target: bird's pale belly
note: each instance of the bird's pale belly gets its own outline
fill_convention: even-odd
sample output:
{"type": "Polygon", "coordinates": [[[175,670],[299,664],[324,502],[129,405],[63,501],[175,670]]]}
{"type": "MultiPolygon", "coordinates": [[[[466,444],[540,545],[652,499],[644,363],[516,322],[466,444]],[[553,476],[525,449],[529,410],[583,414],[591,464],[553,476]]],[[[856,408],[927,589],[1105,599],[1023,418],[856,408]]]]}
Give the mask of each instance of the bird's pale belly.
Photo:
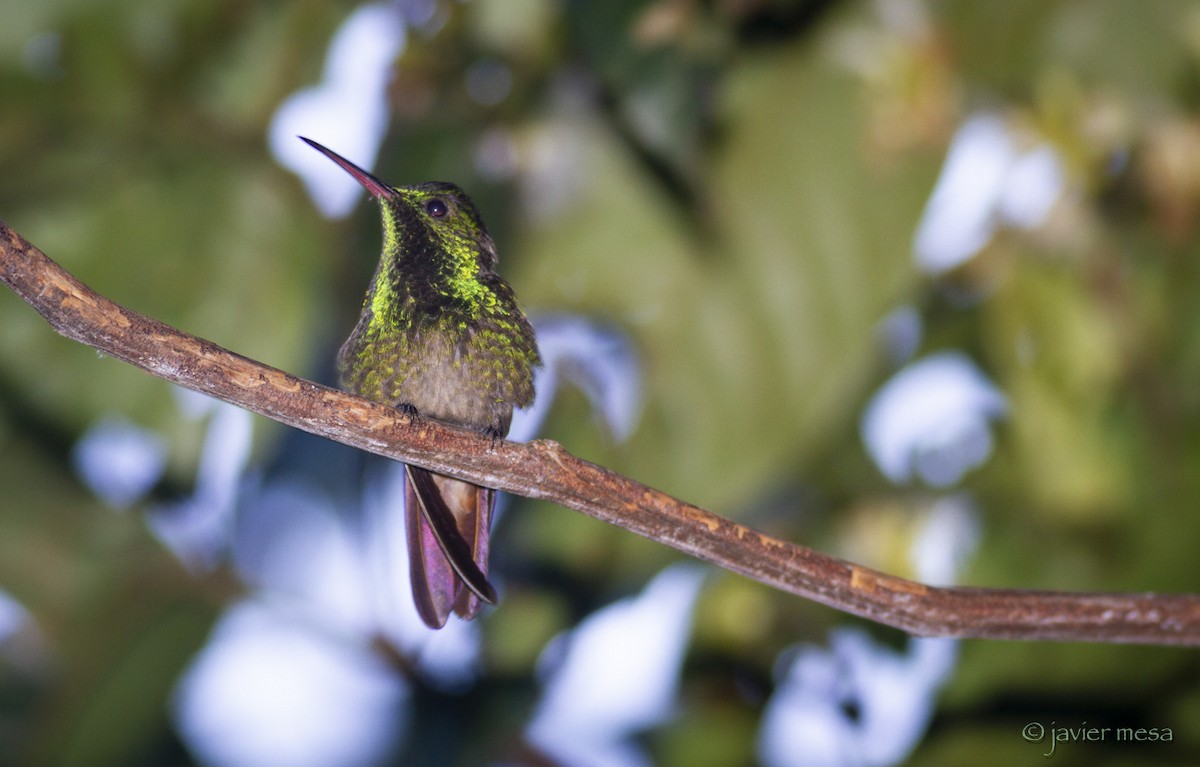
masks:
{"type": "Polygon", "coordinates": [[[410,357],[404,362],[402,376],[398,377],[399,395],[396,405],[407,404],[414,406],[421,415],[479,430],[495,430],[501,434],[506,433],[512,416],[511,385],[501,375],[496,363],[496,355],[486,349],[476,350],[432,338],[412,346],[410,357]]]}

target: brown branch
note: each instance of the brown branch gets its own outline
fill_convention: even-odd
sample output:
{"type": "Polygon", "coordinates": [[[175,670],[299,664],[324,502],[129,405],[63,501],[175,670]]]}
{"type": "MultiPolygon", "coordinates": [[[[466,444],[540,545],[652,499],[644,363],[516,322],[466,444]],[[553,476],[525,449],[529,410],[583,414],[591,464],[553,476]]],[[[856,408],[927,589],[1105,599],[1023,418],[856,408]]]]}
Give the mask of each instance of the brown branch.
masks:
{"type": "Polygon", "coordinates": [[[112,303],[89,289],[0,221],[0,279],[39,312],[58,333],[117,357],[151,374],[242,407],[294,427],[377,454],[520,495],[547,500],[623,528],[762,583],[910,633],[929,636],[1200,645],[1200,595],[1070,593],[1046,591],[933,587],[891,576],[757,532],[573,456],[556,443],[544,439],[524,444],[503,441],[492,446],[485,436],[423,420],[413,421],[394,409],[294,377],[112,303]]]}

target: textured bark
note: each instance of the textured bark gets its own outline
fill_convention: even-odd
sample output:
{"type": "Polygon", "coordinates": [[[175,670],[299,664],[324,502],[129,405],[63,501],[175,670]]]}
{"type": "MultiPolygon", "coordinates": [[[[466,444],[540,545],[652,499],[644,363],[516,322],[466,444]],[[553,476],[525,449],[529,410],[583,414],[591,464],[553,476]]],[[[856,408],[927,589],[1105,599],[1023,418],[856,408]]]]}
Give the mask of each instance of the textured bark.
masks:
{"type": "Polygon", "coordinates": [[[112,303],[84,285],[0,221],[0,279],[40,313],[56,332],[123,360],[151,374],[242,407],[288,425],[380,455],[478,484],[533,498],[544,499],[623,528],[762,583],[910,633],[929,636],[1191,645],[1200,645],[1200,595],[1084,593],[975,588],[938,588],[894,577],[755,531],[573,456],[553,441],[539,440],[524,444],[501,441],[427,420],[412,420],[397,410],[289,375],[112,303]]]}

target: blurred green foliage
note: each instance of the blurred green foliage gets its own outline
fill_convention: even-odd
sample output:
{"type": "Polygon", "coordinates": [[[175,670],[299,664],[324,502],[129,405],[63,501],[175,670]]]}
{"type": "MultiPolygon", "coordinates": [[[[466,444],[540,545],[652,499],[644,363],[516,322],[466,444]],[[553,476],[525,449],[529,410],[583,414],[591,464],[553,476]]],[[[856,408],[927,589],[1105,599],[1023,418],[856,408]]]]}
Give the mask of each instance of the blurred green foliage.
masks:
{"type": "MultiPolygon", "coordinates": [[[[993,460],[966,480],[985,530],[967,579],[975,585],[1200,592],[1194,552],[1200,537],[1200,260],[1200,14],[1192,4],[1123,2],[887,3],[764,0],[440,3],[436,23],[411,32],[391,83],[392,125],[377,174],[402,183],[451,178],[473,193],[501,247],[502,268],[530,310],[573,312],[610,322],[634,339],[645,366],[646,411],[632,441],[617,446],[596,430],[582,397],[565,392],[545,433],[585,457],[770,532],[904,574],[912,527],[936,496],[929,489],[888,485],[866,456],[856,431],[864,403],[894,369],[877,324],[900,305],[917,306],[927,331],[920,352],[965,348],[1010,398],[993,460]],[[912,258],[912,236],[956,126],[981,108],[1053,146],[1066,160],[1070,192],[1035,232],[1002,231],[974,260],[939,279],[920,274],[912,258]],[[513,76],[508,96],[491,105],[470,98],[465,78],[480,61],[500,61],[513,76]]],[[[271,365],[309,376],[326,375],[333,347],[350,328],[378,243],[376,212],[365,208],[347,224],[327,223],[265,149],[266,125],[282,98],[317,78],[329,38],[351,5],[182,1],[163,3],[2,0],[0,11],[0,217],[105,296],[271,365]]],[[[167,384],[56,336],[16,297],[0,295],[0,585],[32,611],[38,629],[0,662],[0,764],[177,764],[184,758],[162,712],[165,696],[219,608],[238,593],[227,572],[193,579],[146,532],[139,516],[110,514],[78,484],[68,462],[69,447],[97,417],[114,413],[170,436],[172,482],[190,484],[202,425],[182,416],[167,384]]],[[[1160,649],[968,642],[938,718],[912,764],[1003,763],[1033,758],[1019,727],[1034,718],[1175,727],[1176,742],[1117,752],[1082,747],[1055,755],[1057,764],[1115,764],[1200,758],[1195,654],[1160,649]]],[[[580,612],[635,589],[675,553],[552,507],[523,503],[498,532],[497,557],[527,564],[501,608],[485,622],[488,666],[509,681],[474,691],[518,728],[529,702],[532,664],[544,642],[580,612]],[[537,580],[538,572],[579,585],[574,604],[537,580]]],[[[701,600],[678,720],[648,741],[663,764],[746,763],[776,653],[798,640],[818,641],[844,617],[727,575],[714,575],[701,600]]],[[[260,451],[271,456],[280,430],[259,421],[260,451]]],[[[487,754],[497,724],[463,737],[487,754]]]]}

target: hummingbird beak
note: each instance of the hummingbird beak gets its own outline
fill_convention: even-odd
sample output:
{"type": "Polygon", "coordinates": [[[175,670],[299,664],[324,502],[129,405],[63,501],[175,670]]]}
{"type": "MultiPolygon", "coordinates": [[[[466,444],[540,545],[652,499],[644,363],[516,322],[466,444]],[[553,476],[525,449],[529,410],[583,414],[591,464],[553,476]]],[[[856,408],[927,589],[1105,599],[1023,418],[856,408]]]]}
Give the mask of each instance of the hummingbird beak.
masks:
{"type": "Polygon", "coordinates": [[[316,142],[300,135],[300,139],[322,153],[351,175],[374,197],[380,198],[393,193],[391,188],[371,174],[329,149],[316,142]]]}

